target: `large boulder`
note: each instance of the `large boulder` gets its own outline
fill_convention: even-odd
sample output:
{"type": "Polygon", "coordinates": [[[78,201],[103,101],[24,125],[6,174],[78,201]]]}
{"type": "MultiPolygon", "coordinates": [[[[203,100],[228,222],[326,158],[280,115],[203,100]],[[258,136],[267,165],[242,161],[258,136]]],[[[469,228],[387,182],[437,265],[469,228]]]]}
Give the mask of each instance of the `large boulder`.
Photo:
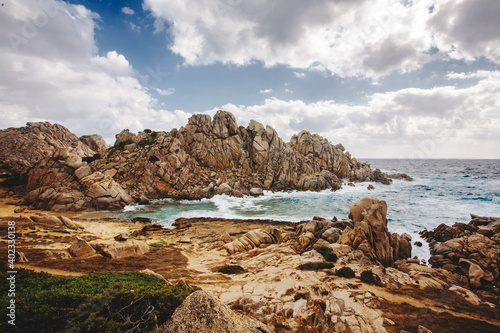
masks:
{"type": "Polygon", "coordinates": [[[118,241],[110,243],[92,243],[93,247],[97,249],[103,256],[113,259],[121,259],[131,257],[139,257],[144,255],[150,251],[149,246],[144,241],[134,240],[129,239],[125,241],[118,241]]]}
{"type": "Polygon", "coordinates": [[[339,240],[341,244],[349,245],[355,249],[359,249],[370,259],[381,264],[386,267],[392,266],[395,261],[408,258],[411,254],[411,237],[407,234],[399,235],[389,233],[387,226],[387,205],[385,201],[372,198],[363,198],[358,202],[350,206],[349,218],[353,220],[354,229],[346,228],[343,232],[339,240]]]}
{"type": "Polygon", "coordinates": [[[229,332],[234,333],[255,333],[272,332],[272,330],[262,323],[249,317],[237,314],[208,291],[199,290],[189,295],[175,311],[169,321],[162,325],[160,329],[164,332],[171,333],[225,333],[229,332]]]}

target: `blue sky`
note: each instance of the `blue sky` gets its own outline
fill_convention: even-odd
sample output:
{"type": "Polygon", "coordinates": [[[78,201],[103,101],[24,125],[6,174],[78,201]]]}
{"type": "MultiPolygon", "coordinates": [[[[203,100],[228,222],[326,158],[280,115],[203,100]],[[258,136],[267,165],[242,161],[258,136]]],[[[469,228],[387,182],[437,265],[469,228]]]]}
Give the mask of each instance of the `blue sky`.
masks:
{"type": "Polygon", "coordinates": [[[334,143],[342,143],[355,157],[440,158],[500,158],[500,33],[500,2],[496,0],[352,0],[319,0],[315,1],[295,0],[173,0],[111,1],[3,0],[0,13],[0,128],[23,125],[28,121],[46,121],[63,124],[78,135],[99,133],[112,143],[115,134],[124,128],[137,131],[147,128],[166,130],[184,125],[193,113],[213,114],[220,108],[234,113],[239,124],[245,126],[253,119],[275,128],[285,141],[301,130],[318,133],[334,143]]]}

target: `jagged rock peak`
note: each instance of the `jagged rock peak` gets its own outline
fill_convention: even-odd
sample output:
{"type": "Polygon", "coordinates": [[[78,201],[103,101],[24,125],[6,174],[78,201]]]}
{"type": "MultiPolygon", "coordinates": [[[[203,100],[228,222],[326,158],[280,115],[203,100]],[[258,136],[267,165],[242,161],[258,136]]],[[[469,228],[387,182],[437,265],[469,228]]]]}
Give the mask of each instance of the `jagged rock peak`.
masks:
{"type": "MultiPolygon", "coordinates": [[[[0,159],[6,167],[15,172],[20,172],[36,163],[41,159],[52,155],[57,148],[69,148],[72,153],[79,156],[91,156],[97,152],[87,145],[65,127],[59,124],[52,124],[48,122],[28,122],[25,127],[15,128],[8,128],[0,131],[0,159]]],[[[96,136],[94,140],[99,140],[96,136]]]]}

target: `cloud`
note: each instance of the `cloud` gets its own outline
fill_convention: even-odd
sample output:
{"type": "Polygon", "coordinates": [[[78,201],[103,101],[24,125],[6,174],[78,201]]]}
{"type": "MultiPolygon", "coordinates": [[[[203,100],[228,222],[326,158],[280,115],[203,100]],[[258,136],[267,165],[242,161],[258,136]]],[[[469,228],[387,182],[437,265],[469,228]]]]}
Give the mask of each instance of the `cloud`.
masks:
{"type": "Polygon", "coordinates": [[[274,90],[272,89],[261,89],[260,92],[262,94],[268,94],[272,92],[274,90]]]}
{"type": "Polygon", "coordinates": [[[174,94],[175,90],[175,88],[162,89],[156,88],[155,91],[159,94],[163,96],[166,96],[174,94]]]}
{"type": "Polygon", "coordinates": [[[4,36],[13,36],[22,42],[13,44],[9,38],[0,38],[0,111],[1,127],[22,126],[28,121],[37,121],[46,120],[63,124],[78,134],[100,133],[111,142],[116,133],[125,127],[135,131],[146,128],[163,129],[185,124],[190,114],[178,110],[170,112],[160,108],[157,101],[135,76],[135,72],[125,57],[113,50],[102,56],[98,54],[94,38],[95,21],[99,16],[82,6],[51,0],[43,1],[28,0],[10,3],[9,11],[0,10],[0,25],[4,36]]]}
{"type": "MultiPolygon", "coordinates": [[[[487,74],[483,70],[478,74],[481,78],[475,85],[459,89],[453,86],[436,87],[427,89],[408,88],[384,93],[378,93],[368,96],[367,104],[349,105],[327,100],[309,103],[299,100],[283,100],[275,98],[266,99],[263,104],[247,106],[228,104],[220,107],[234,113],[240,124],[247,125],[251,118],[275,128],[283,139],[288,140],[302,129],[327,137],[334,144],[341,143],[357,157],[432,158],[500,158],[495,142],[500,141],[500,102],[496,97],[500,92],[500,71],[493,71],[487,74]]],[[[216,109],[206,112],[212,115],[216,109]]]]}
{"type": "Polygon", "coordinates": [[[304,78],[307,76],[305,75],[307,74],[303,73],[296,72],[295,71],[293,72],[296,77],[299,78],[304,78]]]}
{"type": "Polygon", "coordinates": [[[144,6],[156,19],[157,27],[169,26],[168,32],[174,39],[169,45],[170,49],[184,58],[186,65],[209,65],[218,62],[226,64],[246,65],[259,60],[267,66],[282,64],[298,69],[320,69],[342,76],[362,76],[376,79],[395,71],[408,71],[416,69],[433,60],[453,58],[462,59],[484,56],[496,62],[500,62],[500,24],[498,19],[500,3],[496,0],[484,0],[479,3],[475,0],[444,0],[436,4],[430,0],[402,1],[398,0],[316,1],[301,1],[275,0],[271,2],[262,0],[229,2],[225,1],[202,2],[193,0],[144,0],[144,6]]]}
{"type": "Polygon", "coordinates": [[[129,22],[130,28],[132,30],[137,32],[141,32],[141,26],[135,24],[131,22],[129,22]]]}
{"type": "Polygon", "coordinates": [[[132,15],[136,12],[135,11],[128,7],[122,7],[121,10],[124,14],[128,15],[132,15]]]}

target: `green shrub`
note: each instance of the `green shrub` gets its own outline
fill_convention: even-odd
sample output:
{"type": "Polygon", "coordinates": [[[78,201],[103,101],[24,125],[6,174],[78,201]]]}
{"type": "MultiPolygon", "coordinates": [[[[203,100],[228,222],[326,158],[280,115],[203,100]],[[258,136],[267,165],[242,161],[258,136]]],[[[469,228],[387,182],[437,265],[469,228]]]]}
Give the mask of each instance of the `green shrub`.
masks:
{"type": "Polygon", "coordinates": [[[337,276],[342,277],[349,278],[353,278],[355,277],[355,273],[354,272],[350,267],[341,267],[336,273],[337,276]]]}
{"type": "Polygon", "coordinates": [[[149,161],[153,163],[154,163],[160,160],[159,158],[154,155],[153,155],[149,157],[149,161]]]}
{"type": "Polygon", "coordinates": [[[99,160],[101,157],[102,156],[98,153],[97,153],[92,156],[87,156],[82,158],[82,161],[89,163],[94,162],[92,161],[99,160]]]}
{"type": "Polygon", "coordinates": [[[301,270],[312,270],[329,269],[334,267],[334,265],[330,263],[320,262],[316,263],[309,263],[303,264],[298,267],[301,270]]]}
{"type": "Polygon", "coordinates": [[[375,274],[373,274],[370,270],[366,270],[361,273],[361,280],[366,283],[371,284],[376,284],[377,282],[375,274]]]}
{"type": "Polygon", "coordinates": [[[151,247],[162,247],[168,245],[168,243],[164,240],[160,240],[156,242],[148,245],[151,247]]]}
{"type": "Polygon", "coordinates": [[[132,139],[127,139],[127,140],[120,142],[116,145],[114,147],[118,150],[123,150],[125,146],[133,143],[132,139]]]}
{"type": "Polygon", "coordinates": [[[244,270],[241,266],[235,265],[228,265],[219,269],[218,272],[225,274],[235,274],[239,273],[244,272],[244,270]]]}
{"type": "MultiPolygon", "coordinates": [[[[189,288],[167,285],[156,277],[139,273],[116,273],[94,274],[73,278],[57,277],[42,273],[19,270],[16,276],[16,325],[12,326],[5,320],[0,321],[0,332],[99,332],[150,331],[170,318],[174,311],[195,288],[189,288]]],[[[10,301],[7,292],[0,295],[0,306],[5,309],[10,301]]],[[[8,290],[7,286],[6,273],[0,273],[0,289],[8,290]]]]}
{"type": "Polygon", "coordinates": [[[144,132],[149,134],[150,133],[153,131],[150,129],[145,129],[144,132]]]}
{"type": "Polygon", "coordinates": [[[314,250],[321,254],[325,259],[327,261],[332,262],[336,262],[338,259],[337,255],[335,254],[331,248],[324,246],[318,246],[314,248],[314,250]]]}
{"type": "Polygon", "coordinates": [[[141,147],[144,147],[148,145],[152,145],[150,144],[154,143],[146,139],[142,140],[137,144],[141,147]]]}
{"type": "Polygon", "coordinates": [[[153,139],[157,139],[156,138],[158,134],[158,132],[154,131],[150,134],[153,139]]]}

